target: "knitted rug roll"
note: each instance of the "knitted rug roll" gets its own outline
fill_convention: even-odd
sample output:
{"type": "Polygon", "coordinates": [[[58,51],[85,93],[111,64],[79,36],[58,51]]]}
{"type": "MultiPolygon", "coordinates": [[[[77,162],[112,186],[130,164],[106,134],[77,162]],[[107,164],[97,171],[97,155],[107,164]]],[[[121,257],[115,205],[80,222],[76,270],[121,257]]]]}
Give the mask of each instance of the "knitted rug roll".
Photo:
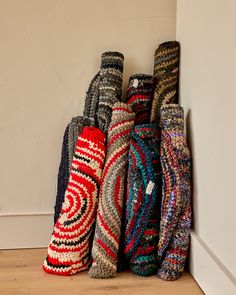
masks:
{"type": "Polygon", "coordinates": [[[74,117],[71,121],[67,126],[64,134],[62,146],[61,159],[59,167],[58,177],[57,184],[57,191],[56,200],[54,208],[54,224],[55,224],[61,212],[63,201],[64,203],[65,193],[69,179],[70,171],[75,148],[78,138],[79,134],[81,134],[84,127],[93,125],[93,120],[82,116],[74,117]]]}
{"type": "Polygon", "coordinates": [[[67,186],[69,180],[70,170],[70,162],[69,157],[70,159],[69,152],[68,144],[69,128],[69,124],[68,124],[65,130],[63,138],[61,156],[57,180],[57,189],[56,200],[54,208],[54,225],[58,219],[59,216],[61,211],[62,204],[64,201],[64,197],[67,186]]]}
{"type": "Polygon", "coordinates": [[[155,52],[154,61],[154,77],[156,81],[153,103],[152,105],[151,122],[158,122],[159,124],[160,109],[162,105],[172,103],[177,103],[178,97],[179,66],[180,50],[180,44],[176,41],[167,42],[160,44],[160,45],[155,52]]]}
{"type": "Polygon", "coordinates": [[[134,273],[143,276],[148,276],[157,272],[157,253],[158,231],[160,219],[160,215],[159,211],[161,195],[160,179],[159,172],[160,174],[159,152],[158,145],[159,147],[160,134],[156,124],[144,124],[135,127],[131,134],[131,139],[129,157],[127,192],[126,209],[126,214],[125,247],[124,252],[130,264],[130,270],[134,273]]]}
{"type": "Polygon", "coordinates": [[[61,213],[54,227],[54,231],[48,249],[48,254],[43,264],[43,269],[49,273],[61,275],[70,275],[87,269],[90,263],[91,237],[94,226],[96,205],[101,176],[105,155],[105,136],[100,130],[94,127],[85,127],[82,133],[78,138],[74,157],[73,158],[70,176],[61,213]]]}
{"type": "Polygon", "coordinates": [[[130,135],[134,125],[134,118],[135,116],[130,106],[125,103],[114,103],[112,114],[112,117],[108,132],[108,141],[106,158],[103,173],[99,197],[99,202],[94,241],[93,240],[92,255],[93,261],[89,273],[90,277],[95,278],[110,278],[116,276],[117,260],[117,255],[119,247],[119,243],[121,230],[121,223],[125,188],[124,189],[128,159],[128,155],[130,143],[130,135]]]}
{"type": "Polygon", "coordinates": [[[174,280],[180,277],[183,272],[189,244],[189,237],[191,225],[191,207],[190,203],[191,193],[191,166],[190,153],[184,135],[184,113],[182,108],[176,104],[171,104],[161,107],[161,122],[162,126],[161,143],[161,163],[163,176],[162,203],[161,213],[160,234],[158,246],[158,256],[161,263],[158,270],[158,274],[162,279],[169,280],[174,280]]]}
{"type": "Polygon", "coordinates": [[[154,87],[154,80],[152,76],[151,75],[141,74],[137,74],[130,77],[127,95],[127,103],[131,105],[132,109],[135,113],[135,125],[146,123],[150,123],[150,118],[152,103],[154,87]]]}
{"type": "Polygon", "coordinates": [[[99,100],[97,117],[99,129],[106,133],[107,133],[111,118],[112,112],[112,108],[115,102],[117,102],[121,99],[122,89],[123,67],[124,56],[118,52],[106,52],[102,54],[101,61],[100,75],[99,92],[99,100]]]}
{"type": "Polygon", "coordinates": [[[86,95],[85,104],[84,109],[83,116],[87,117],[92,118],[95,120],[95,125],[97,128],[97,118],[96,120],[98,108],[99,94],[100,73],[101,72],[98,72],[95,76],[91,82],[86,95]]]}

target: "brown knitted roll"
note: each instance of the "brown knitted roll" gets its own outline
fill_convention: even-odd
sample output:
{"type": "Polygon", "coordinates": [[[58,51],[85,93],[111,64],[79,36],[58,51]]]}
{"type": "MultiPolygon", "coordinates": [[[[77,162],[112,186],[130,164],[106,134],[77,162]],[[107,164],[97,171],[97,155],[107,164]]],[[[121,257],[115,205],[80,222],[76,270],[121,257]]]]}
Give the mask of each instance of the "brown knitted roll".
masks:
{"type": "Polygon", "coordinates": [[[154,97],[152,105],[151,122],[159,122],[160,113],[160,109],[162,105],[172,103],[177,103],[178,99],[178,92],[179,70],[180,46],[177,41],[171,41],[160,44],[160,46],[156,49],[154,59],[154,76],[156,85],[155,86],[154,97]]]}

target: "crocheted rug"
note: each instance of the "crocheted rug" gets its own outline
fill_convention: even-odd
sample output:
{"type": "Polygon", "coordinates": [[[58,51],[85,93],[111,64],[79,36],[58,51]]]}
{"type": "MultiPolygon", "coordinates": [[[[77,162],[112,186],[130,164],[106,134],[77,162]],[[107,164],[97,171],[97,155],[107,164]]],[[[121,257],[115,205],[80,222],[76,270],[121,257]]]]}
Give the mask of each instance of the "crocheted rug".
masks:
{"type": "Polygon", "coordinates": [[[99,129],[106,133],[107,133],[108,129],[111,119],[112,112],[112,108],[115,102],[121,101],[122,88],[123,74],[123,65],[124,57],[122,53],[116,52],[106,52],[102,54],[101,61],[100,73],[99,94],[99,99],[97,117],[98,125],[99,129]]]}
{"type": "Polygon", "coordinates": [[[129,264],[130,270],[134,273],[143,276],[148,276],[154,274],[157,270],[157,253],[158,231],[160,219],[160,213],[158,208],[160,208],[161,188],[159,153],[159,148],[160,132],[155,124],[143,124],[135,127],[131,134],[131,139],[129,157],[127,188],[127,194],[125,216],[125,238],[124,253],[129,264]]]}
{"type": "Polygon", "coordinates": [[[83,112],[83,116],[94,119],[94,123],[96,127],[98,126],[97,119],[98,104],[99,100],[99,92],[100,76],[100,72],[98,72],[94,77],[91,82],[88,89],[85,100],[84,110],[83,112]]]}
{"type": "Polygon", "coordinates": [[[158,258],[161,262],[158,270],[158,274],[162,279],[169,280],[174,280],[180,277],[183,272],[189,244],[189,238],[191,226],[191,206],[190,202],[191,194],[191,166],[190,153],[184,135],[184,113],[182,108],[176,104],[165,105],[161,109],[161,123],[162,127],[161,138],[161,162],[163,178],[162,195],[161,221],[160,226],[160,234],[158,246],[158,258]]]}
{"type": "Polygon", "coordinates": [[[70,171],[73,157],[76,144],[79,136],[82,132],[84,127],[93,125],[93,119],[85,118],[87,117],[78,116],[73,118],[67,126],[64,134],[62,146],[61,159],[60,163],[59,168],[57,183],[57,189],[56,200],[54,208],[54,224],[55,224],[61,212],[63,201],[64,203],[65,193],[69,179],[70,171]]]}
{"type": "Polygon", "coordinates": [[[116,276],[117,259],[117,255],[119,247],[120,234],[121,230],[121,222],[123,206],[125,187],[124,188],[128,160],[128,156],[130,141],[130,134],[134,125],[134,118],[135,116],[130,106],[124,103],[115,103],[113,107],[111,123],[108,132],[108,141],[106,158],[103,173],[99,197],[99,202],[94,241],[93,240],[92,255],[93,261],[89,273],[90,277],[95,278],[108,278],[116,276]]]}
{"type": "Polygon", "coordinates": [[[43,264],[43,269],[49,273],[61,275],[70,275],[84,270],[88,268],[90,261],[91,237],[93,232],[98,193],[103,165],[105,156],[105,145],[104,147],[105,138],[104,134],[98,129],[94,127],[85,127],[82,133],[78,138],[75,153],[73,158],[69,181],[65,194],[65,199],[63,204],[61,213],[55,225],[52,237],[48,249],[48,254],[43,264]]]}
{"type": "Polygon", "coordinates": [[[144,74],[135,74],[137,75],[132,75],[129,80],[129,84],[127,94],[127,103],[131,105],[132,109],[135,114],[135,125],[143,124],[146,123],[150,123],[150,118],[152,103],[154,87],[154,81],[153,76],[144,74]]]}
{"type": "Polygon", "coordinates": [[[177,103],[178,99],[178,92],[179,70],[180,46],[177,41],[171,41],[169,42],[165,42],[159,45],[159,46],[155,52],[154,61],[154,77],[156,81],[155,89],[154,93],[154,97],[152,105],[151,122],[157,122],[159,125],[160,115],[160,108],[165,104],[173,103],[177,103]]]}

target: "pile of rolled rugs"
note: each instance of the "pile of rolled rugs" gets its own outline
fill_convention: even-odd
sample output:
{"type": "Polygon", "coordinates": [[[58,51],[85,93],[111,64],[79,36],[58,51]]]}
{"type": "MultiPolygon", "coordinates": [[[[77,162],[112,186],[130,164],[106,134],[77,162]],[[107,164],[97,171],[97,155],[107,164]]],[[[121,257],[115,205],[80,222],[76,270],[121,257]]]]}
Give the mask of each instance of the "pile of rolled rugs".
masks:
{"type": "Polygon", "coordinates": [[[163,280],[176,280],[183,274],[188,251],[191,222],[191,160],[184,133],[184,110],[178,103],[179,63],[180,47],[177,41],[161,43],[155,52],[153,75],[143,74],[136,74],[130,77],[127,90],[126,99],[122,99],[122,91],[124,56],[118,52],[106,52],[102,54],[100,70],[91,81],[86,95],[83,116],[74,117],[65,129],[62,146],[61,159],[58,175],[53,232],[48,248],[47,256],[43,264],[44,271],[51,274],[62,275],[71,275],[87,270],[90,278],[114,278],[118,272],[126,270],[140,276],[150,276],[155,274],[163,280]]]}

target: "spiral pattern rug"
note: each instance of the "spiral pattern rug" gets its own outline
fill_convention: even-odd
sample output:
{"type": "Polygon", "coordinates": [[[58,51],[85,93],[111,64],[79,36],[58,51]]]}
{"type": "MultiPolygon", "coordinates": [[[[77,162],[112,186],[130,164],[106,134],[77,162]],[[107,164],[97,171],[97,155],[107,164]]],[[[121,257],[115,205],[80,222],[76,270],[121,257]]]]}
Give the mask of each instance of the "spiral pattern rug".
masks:
{"type": "Polygon", "coordinates": [[[184,135],[184,113],[182,108],[176,104],[165,105],[161,109],[161,123],[162,127],[161,138],[161,162],[163,178],[161,218],[160,229],[160,234],[158,246],[158,257],[161,262],[158,270],[158,274],[162,279],[169,280],[174,280],[180,277],[183,272],[189,244],[189,238],[191,226],[191,206],[190,202],[191,194],[191,167],[190,154],[184,135]]]}
{"type": "Polygon", "coordinates": [[[115,102],[119,102],[121,99],[122,90],[123,72],[123,65],[124,57],[122,53],[116,52],[106,52],[102,54],[101,61],[100,73],[99,92],[99,99],[97,117],[98,125],[99,129],[106,133],[107,133],[108,129],[111,119],[112,112],[112,108],[115,102]]]}
{"type": "Polygon", "coordinates": [[[168,41],[170,42],[165,42],[160,45],[155,52],[154,61],[154,77],[156,81],[155,86],[154,97],[152,105],[151,122],[157,122],[159,125],[160,113],[160,109],[162,105],[172,103],[177,103],[178,99],[178,92],[179,70],[180,48],[179,42],[175,41],[168,41]]]}
{"type": "Polygon", "coordinates": [[[57,184],[57,189],[56,200],[54,208],[54,224],[55,224],[61,212],[63,201],[64,203],[65,193],[69,179],[70,171],[73,157],[76,144],[79,136],[82,132],[84,127],[93,125],[93,119],[85,118],[87,117],[78,116],[73,118],[67,126],[64,134],[62,146],[61,159],[59,167],[58,177],[57,184]]]}
{"type": "Polygon", "coordinates": [[[100,130],[94,127],[85,127],[82,133],[78,138],[75,153],[73,158],[69,181],[65,194],[65,199],[63,204],[61,213],[55,225],[52,237],[48,249],[48,254],[43,264],[43,269],[49,273],[61,275],[70,275],[84,270],[88,268],[90,261],[91,237],[94,227],[95,216],[97,203],[98,192],[101,179],[101,175],[105,157],[105,136],[100,130]]]}
{"type": "Polygon", "coordinates": [[[127,103],[131,105],[132,109],[135,114],[135,125],[143,124],[146,123],[150,123],[150,116],[152,105],[153,94],[154,88],[154,81],[153,76],[144,74],[136,74],[131,76],[129,80],[129,84],[127,94],[127,103]]]}
{"type": "Polygon", "coordinates": [[[109,125],[107,152],[99,197],[99,205],[98,209],[95,233],[92,250],[92,255],[93,261],[89,273],[90,277],[97,278],[108,278],[116,276],[117,260],[117,255],[119,247],[120,234],[121,230],[121,222],[125,188],[125,181],[127,168],[129,147],[130,143],[130,135],[134,125],[134,118],[135,116],[130,106],[124,103],[115,103],[113,107],[111,124],[109,125]]]}
{"type": "Polygon", "coordinates": [[[148,276],[154,274],[157,270],[157,253],[158,231],[160,219],[160,213],[158,209],[160,202],[161,190],[159,154],[158,149],[160,138],[160,132],[155,124],[144,124],[135,126],[131,134],[131,139],[129,157],[127,192],[125,212],[125,239],[124,252],[131,271],[136,274],[143,276],[148,276]]]}

